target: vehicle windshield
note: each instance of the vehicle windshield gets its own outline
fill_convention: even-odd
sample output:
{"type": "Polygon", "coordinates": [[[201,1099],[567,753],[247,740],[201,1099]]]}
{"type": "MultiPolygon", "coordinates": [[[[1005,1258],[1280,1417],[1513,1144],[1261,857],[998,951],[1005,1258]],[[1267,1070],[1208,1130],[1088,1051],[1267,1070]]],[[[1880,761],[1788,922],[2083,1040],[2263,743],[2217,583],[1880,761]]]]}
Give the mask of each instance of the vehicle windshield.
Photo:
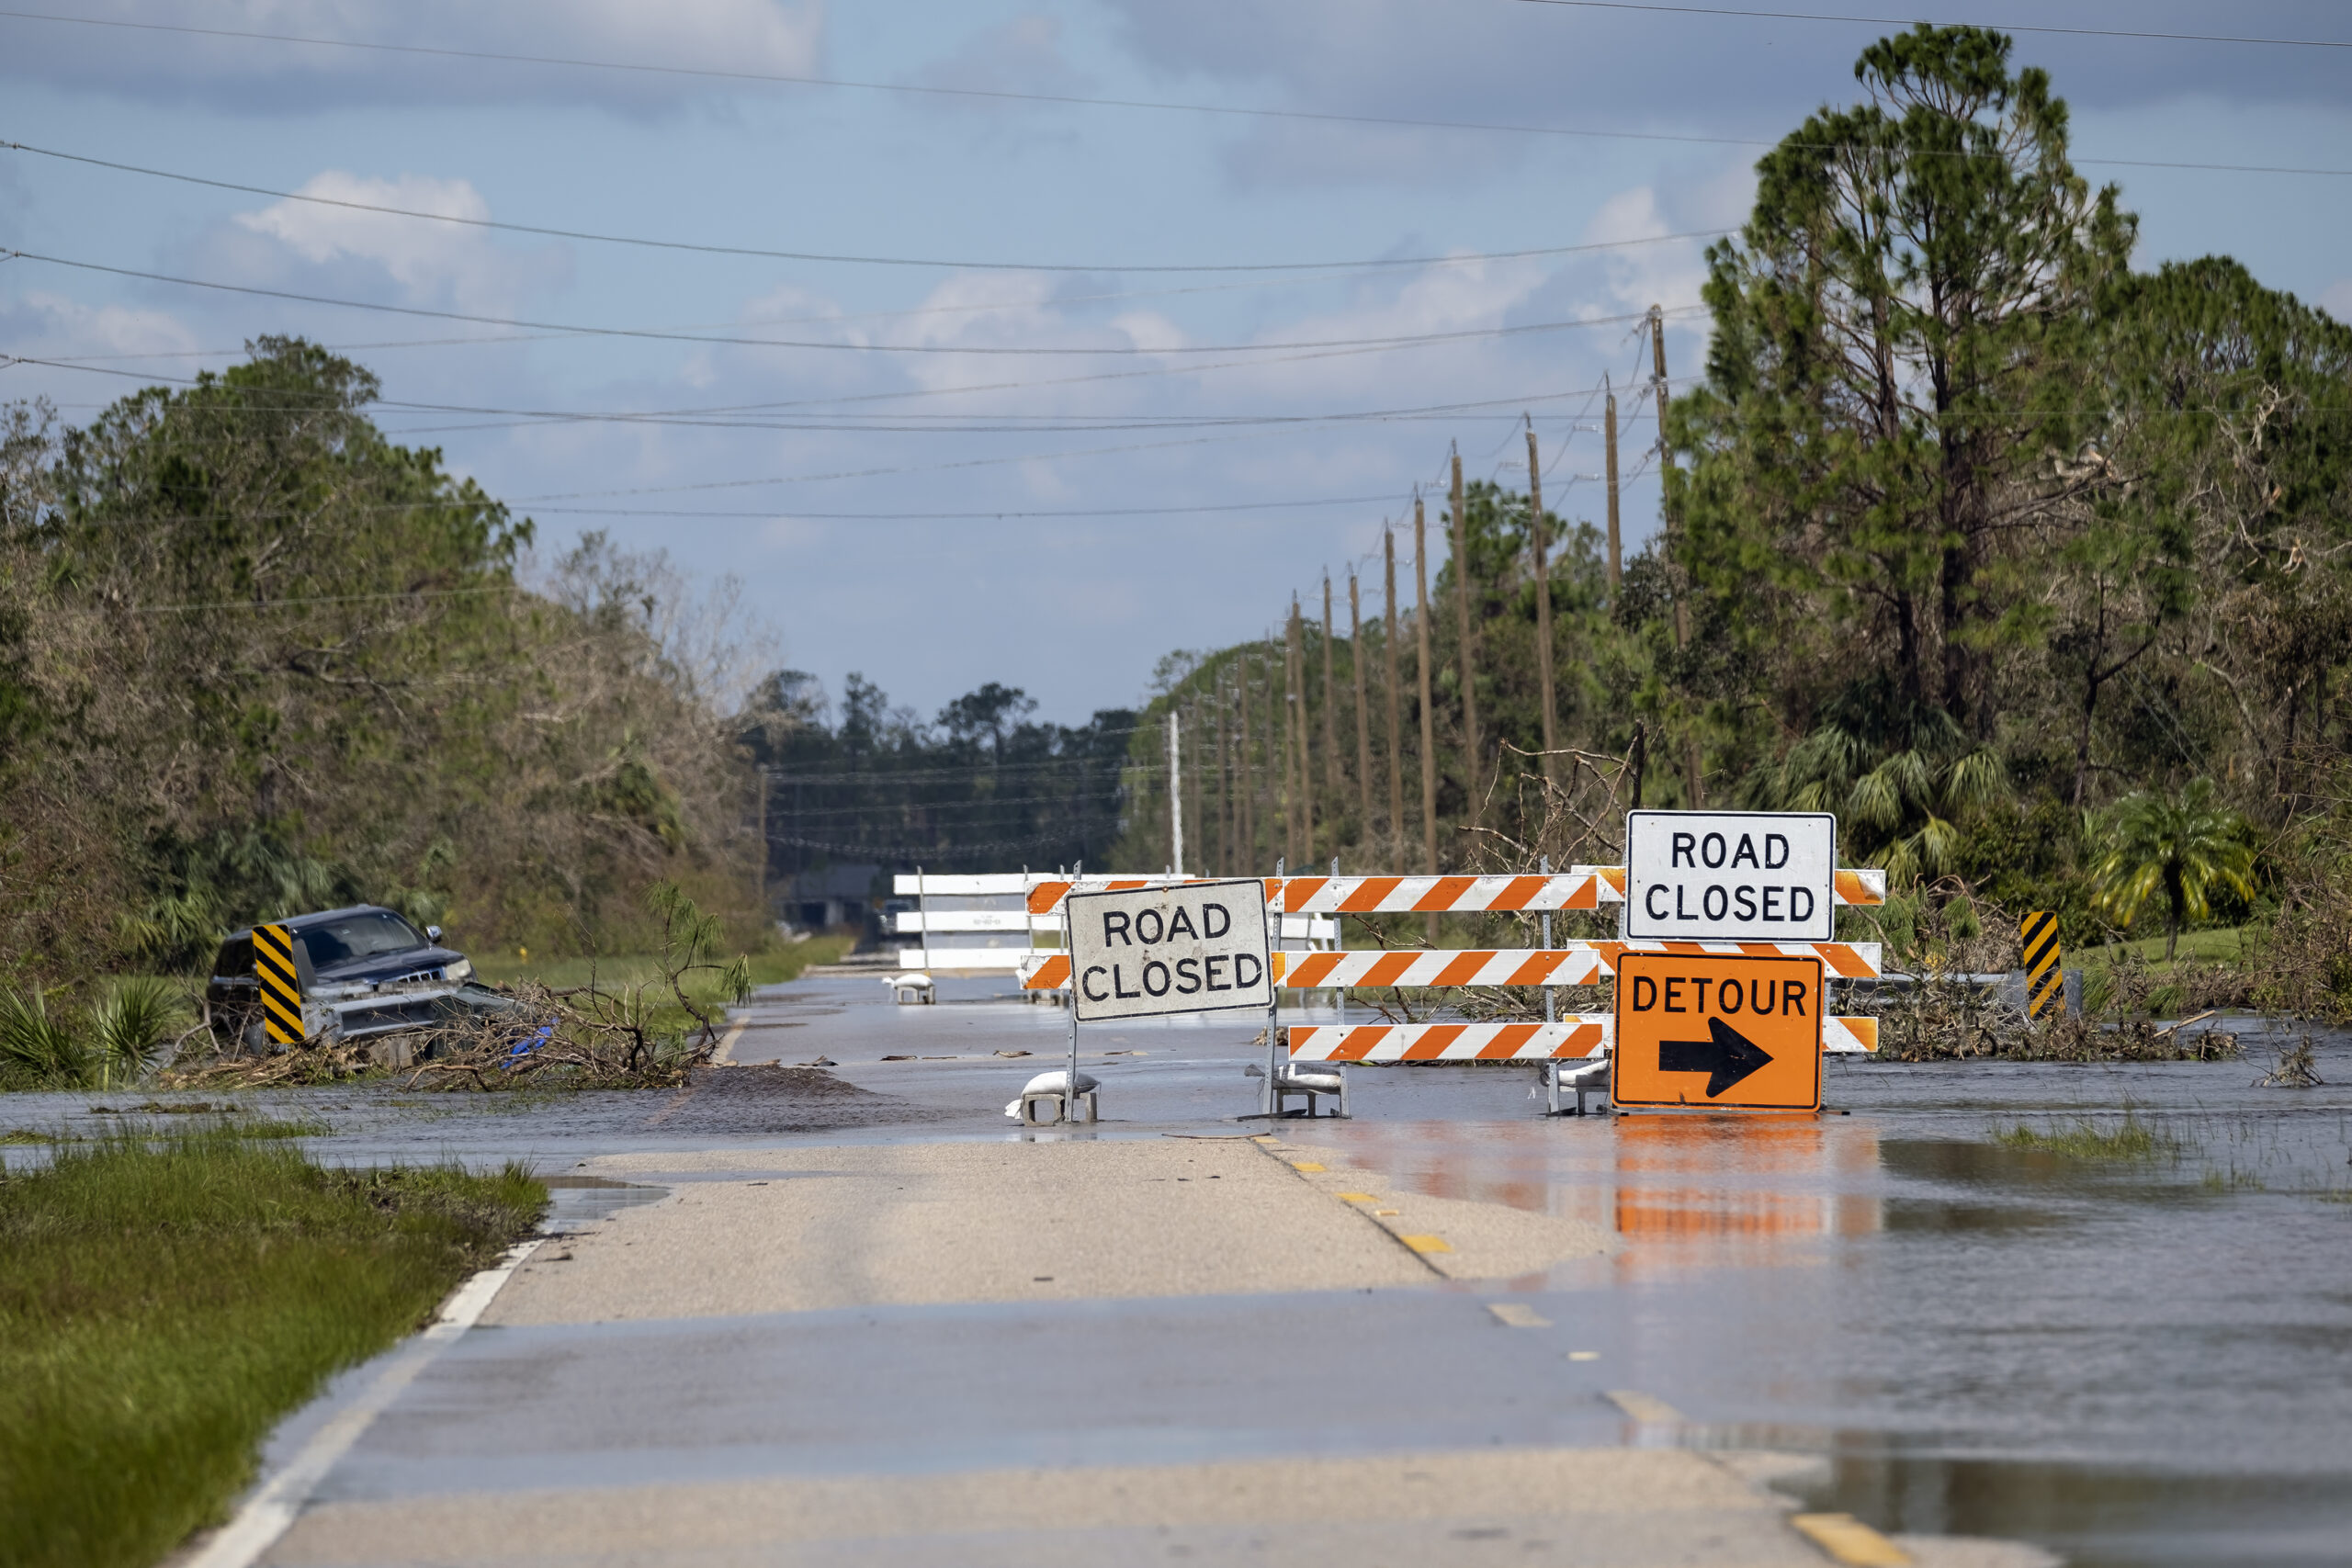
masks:
{"type": "Polygon", "coordinates": [[[385,911],[368,911],[305,926],[300,933],[314,967],[324,968],[356,959],[425,947],[425,940],[398,916],[385,911]]]}

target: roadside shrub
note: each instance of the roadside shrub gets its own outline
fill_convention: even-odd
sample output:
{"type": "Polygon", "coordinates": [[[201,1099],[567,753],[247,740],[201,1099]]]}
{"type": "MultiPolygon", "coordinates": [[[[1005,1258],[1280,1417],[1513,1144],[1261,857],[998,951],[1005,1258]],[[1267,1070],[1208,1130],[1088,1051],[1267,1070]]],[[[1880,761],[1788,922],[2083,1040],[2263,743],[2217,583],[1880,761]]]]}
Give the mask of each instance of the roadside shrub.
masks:
{"type": "Polygon", "coordinates": [[[46,991],[37,985],[28,992],[0,989],[0,1087],[19,1089],[82,1087],[91,1079],[96,1057],[69,1018],[51,1011],[46,991]]]}

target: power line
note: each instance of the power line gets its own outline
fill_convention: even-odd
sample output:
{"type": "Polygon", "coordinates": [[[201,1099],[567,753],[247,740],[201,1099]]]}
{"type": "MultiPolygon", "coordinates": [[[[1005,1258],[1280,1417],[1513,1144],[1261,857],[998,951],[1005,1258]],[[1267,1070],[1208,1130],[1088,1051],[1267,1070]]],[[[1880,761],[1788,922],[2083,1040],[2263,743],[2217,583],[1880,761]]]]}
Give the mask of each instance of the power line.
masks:
{"type": "Polygon", "coordinates": [[[1514,0],[1521,4],[1568,8],[1690,16],[1891,26],[1906,28],[1917,24],[1942,27],[1973,26],[1998,31],[2041,35],[2301,48],[2352,49],[2352,40],[2191,33],[2142,29],[2078,28],[2050,25],[1936,22],[1921,18],[1802,12],[1650,3],[1645,0],[1514,0]]]}
{"type": "Polygon", "coordinates": [[[585,242],[749,258],[930,268],[1050,273],[1182,273],[1310,272],[1460,265],[1563,255],[1679,241],[1718,238],[1735,231],[1723,229],[1627,240],[1494,252],[1287,263],[1138,265],[1046,263],[892,256],[791,251],[599,232],[462,216],[277,189],[127,164],[15,141],[0,141],[0,148],[130,174],[278,199],[485,230],[585,242]]]}
{"type": "Polygon", "coordinates": [[[1148,348],[1140,345],[1055,347],[990,345],[884,344],[682,333],[650,329],[611,328],[546,322],[349,299],[162,274],[11,249],[5,256],[149,281],[340,308],[499,326],[554,330],[587,335],[740,346],[772,347],[853,353],[959,356],[1160,356],[1194,354],[1269,353],[1296,350],[1396,348],[1567,330],[1636,319],[1627,316],[1355,339],[1148,348]]]}
{"type": "MultiPolygon", "coordinates": [[[[1599,394],[1598,387],[1429,405],[1318,413],[1167,414],[1116,420],[1106,418],[1076,422],[1062,414],[996,414],[994,424],[944,423],[970,415],[875,414],[868,423],[849,423],[866,416],[837,414],[829,421],[715,420],[707,416],[795,407],[796,403],[710,405],[680,409],[620,411],[538,409],[379,399],[364,406],[409,412],[467,414],[533,423],[633,423],[700,428],[736,428],[829,433],[977,434],[1114,432],[1476,417],[1479,412],[1599,394]],[[919,424],[874,423],[884,419],[928,421],[919,424]]],[[[337,412],[345,405],[324,398],[305,400],[278,398],[275,388],[261,396],[246,393],[229,403],[175,407],[175,416],[229,418],[292,412],[337,412]]],[[[197,379],[26,356],[0,356],[0,366],[11,362],[191,388],[204,384],[197,379]]],[[[497,428],[487,423],[449,427],[467,430],[497,428]]]]}
{"type": "MultiPolygon", "coordinates": [[[[1744,147],[1771,147],[1781,143],[1764,139],[1422,118],[932,85],[484,51],[50,14],[5,9],[0,18],[292,44],[310,47],[773,85],[815,86],[907,95],[1185,113],[1324,123],[1744,147]]],[[[2087,165],[2324,175],[2352,175],[2352,169],[2226,164],[2147,160],[2081,158],[2073,162],[2087,165]]],[[[2078,32],[2088,36],[2161,37],[2186,41],[2294,44],[2309,47],[2352,47],[2337,40],[2304,40],[2119,32],[2103,35],[2093,29],[2018,28],[2021,31],[2078,32]]],[[[1690,7],[1694,14],[1773,17],[1774,13],[1716,11],[1690,7]]],[[[1792,19],[1867,21],[1863,18],[1791,14],[1792,19]]],[[[1638,6],[1628,0],[1614,8],[1668,11],[1675,7],[1638,6]]],[[[1159,266],[1100,270],[1169,270],[1159,266]]],[[[1602,0],[1577,0],[1598,6],[1602,0]]]]}

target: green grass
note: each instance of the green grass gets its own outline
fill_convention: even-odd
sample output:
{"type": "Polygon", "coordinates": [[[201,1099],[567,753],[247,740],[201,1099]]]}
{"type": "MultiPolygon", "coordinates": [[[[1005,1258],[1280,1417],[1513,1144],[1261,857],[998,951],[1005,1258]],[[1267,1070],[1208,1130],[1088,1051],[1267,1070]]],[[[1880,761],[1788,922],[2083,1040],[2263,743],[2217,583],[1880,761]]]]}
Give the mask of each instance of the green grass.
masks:
{"type": "Polygon", "coordinates": [[[2120,1122],[2108,1123],[2080,1117],[2068,1125],[2034,1128],[2022,1123],[1996,1133],[1994,1142],[2016,1149],[2053,1154],[2078,1159],[2121,1160],[2150,1160],[2177,1154],[2178,1141],[2166,1132],[2142,1122],[2128,1109],[2120,1122]]]}
{"type": "MultiPolygon", "coordinates": [[[[634,985],[658,985],[662,977],[659,954],[636,954],[591,958],[585,957],[523,958],[513,953],[473,954],[478,976],[493,986],[528,979],[559,990],[584,987],[594,982],[608,991],[634,985]]],[[[805,942],[779,945],[748,957],[752,983],[761,986],[782,983],[797,977],[808,966],[835,962],[853,947],[854,939],[847,935],[815,936],[805,942]]],[[[691,976],[684,989],[699,1004],[721,1000],[717,971],[701,971],[691,976]]]]}
{"type": "Polygon", "coordinates": [[[0,1177],[0,1559],[29,1568],[113,1568],[155,1562],[197,1528],[218,1522],[253,1474],[258,1445],[277,1420],[315,1393],[328,1376],[380,1350],[422,1325],[450,1288],[537,1224],[547,1191],[519,1166],[481,1177],[450,1168],[341,1172],[320,1169],[286,1143],[255,1143],[223,1126],[159,1137],[122,1134],[61,1151],[49,1168],[0,1177]]]}
{"type": "MultiPolygon", "coordinates": [[[[2235,963],[2243,954],[2245,942],[2266,929],[2250,926],[2184,931],[2179,937],[2175,963],[2187,961],[2235,963]]],[[[2134,953],[2160,970],[2166,968],[2164,936],[2160,930],[2155,935],[2118,942],[2115,948],[2134,953]]],[[[2108,966],[2105,944],[2080,947],[2068,953],[2066,961],[2071,966],[2078,958],[2086,968],[2108,966]]]]}

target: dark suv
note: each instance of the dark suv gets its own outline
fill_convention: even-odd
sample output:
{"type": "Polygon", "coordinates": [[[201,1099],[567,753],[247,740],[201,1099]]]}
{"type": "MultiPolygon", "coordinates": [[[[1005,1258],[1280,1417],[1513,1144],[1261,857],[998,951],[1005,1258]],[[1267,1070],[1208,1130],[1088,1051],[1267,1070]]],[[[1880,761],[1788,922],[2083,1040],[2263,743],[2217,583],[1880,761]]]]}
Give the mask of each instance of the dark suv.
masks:
{"type": "MultiPolygon", "coordinates": [[[[473,980],[473,964],[465,955],[440,945],[441,928],[428,925],[422,933],[396,912],[380,907],[360,906],[297,917],[279,922],[289,930],[302,998],[306,1034],[354,1040],[400,1030],[432,1026],[468,1012],[500,1012],[513,1008],[512,999],[473,980]]],[[[215,1029],[258,1046],[261,1037],[252,930],[232,933],[220,949],[206,995],[215,1029]]]]}

